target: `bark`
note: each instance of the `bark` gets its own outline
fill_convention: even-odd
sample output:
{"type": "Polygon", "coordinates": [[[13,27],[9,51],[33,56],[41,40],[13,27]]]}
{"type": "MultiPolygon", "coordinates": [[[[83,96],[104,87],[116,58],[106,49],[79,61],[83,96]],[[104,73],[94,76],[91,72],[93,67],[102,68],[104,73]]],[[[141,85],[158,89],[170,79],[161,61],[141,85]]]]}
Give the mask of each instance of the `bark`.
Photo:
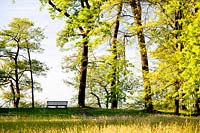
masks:
{"type": "Polygon", "coordinates": [[[179,111],[179,99],[175,99],[174,103],[175,101],[174,113],[175,115],[179,115],[180,114],[179,111]]]}
{"type": "Polygon", "coordinates": [[[117,108],[118,106],[118,101],[117,94],[118,96],[117,92],[118,93],[117,89],[116,89],[118,76],[117,71],[117,59],[118,61],[117,52],[117,40],[119,28],[120,23],[120,19],[122,8],[122,2],[120,2],[118,6],[118,11],[115,23],[114,31],[112,39],[112,53],[114,56],[112,65],[112,69],[113,73],[112,74],[111,89],[111,108],[117,108]]]}
{"type": "MultiPolygon", "coordinates": [[[[87,76],[88,60],[88,40],[87,33],[89,33],[89,31],[86,31],[86,33],[82,27],[79,27],[80,32],[83,33],[83,38],[85,41],[83,42],[82,51],[81,67],[80,74],[80,83],[79,88],[78,101],[79,107],[85,107],[85,98],[86,82],[87,76]]],[[[87,0],[81,0],[82,9],[83,7],[84,9],[86,4],[86,8],[88,8],[89,10],[90,6],[87,0]]]]}
{"type": "Polygon", "coordinates": [[[153,107],[151,95],[151,90],[150,81],[148,77],[149,69],[148,61],[147,50],[145,42],[145,38],[144,33],[142,26],[142,12],[141,7],[140,0],[129,0],[129,1],[133,15],[134,15],[134,20],[138,30],[137,31],[138,43],[140,50],[141,59],[142,67],[143,83],[145,95],[145,107],[148,112],[152,112],[153,111],[153,107]]]}
{"type": "Polygon", "coordinates": [[[200,98],[197,98],[195,102],[195,106],[194,113],[198,115],[200,114],[200,109],[199,105],[200,101],[200,98]]]}
{"type": "Polygon", "coordinates": [[[32,100],[32,108],[34,108],[34,82],[33,77],[32,64],[30,52],[30,50],[27,44],[27,49],[29,64],[30,69],[29,72],[30,70],[31,82],[31,86],[32,100]]]}
{"type": "MultiPolygon", "coordinates": [[[[79,88],[78,101],[78,105],[81,107],[85,107],[85,96],[86,82],[87,74],[88,58],[88,41],[86,40],[83,44],[82,49],[83,47],[82,52],[81,66],[80,73],[80,83],[79,88]]],[[[84,36],[83,39],[86,39],[86,36],[84,36]]]]}
{"type": "Polygon", "coordinates": [[[19,79],[18,70],[18,59],[19,51],[20,47],[19,49],[19,45],[18,43],[17,50],[14,60],[15,64],[15,72],[14,70],[15,74],[15,84],[16,94],[16,98],[14,102],[14,108],[18,108],[19,107],[20,95],[19,79]]]}
{"type": "MultiPolygon", "coordinates": [[[[180,104],[179,100],[180,102],[179,98],[179,94],[177,94],[174,100],[174,113],[175,115],[179,115],[180,114],[179,111],[180,104]]],[[[175,93],[178,93],[178,91],[180,87],[179,88],[180,85],[178,81],[175,83],[175,93]]]]}
{"type": "Polygon", "coordinates": [[[15,108],[15,102],[16,96],[13,82],[12,81],[11,79],[10,81],[10,85],[11,91],[13,98],[13,104],[15,108]]]}

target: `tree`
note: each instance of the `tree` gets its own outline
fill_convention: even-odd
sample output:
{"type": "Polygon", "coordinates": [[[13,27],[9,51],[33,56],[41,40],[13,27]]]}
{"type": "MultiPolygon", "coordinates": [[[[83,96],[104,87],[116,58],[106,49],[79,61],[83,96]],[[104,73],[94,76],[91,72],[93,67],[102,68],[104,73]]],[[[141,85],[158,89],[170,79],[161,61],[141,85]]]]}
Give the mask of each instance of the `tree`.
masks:
{"type": "Polygon", "coordinates": [[[147,54],[147,50],[145,41],[145,37],[143,28],[142,19],[142,10],[140,2],[140,0],[129,0],[129,2],[131,7],[132,13],[134,16],[134,22],[137,28],[136,27],[137,31],[138,44],[140,49],[141,60],[142,68],[143,82],[145,97],[145,107],[149,113],[153,111],[152,96],[151,98],[152,93],[151,91],[150,80],[148,76],[149,72],[148,58],[147,54]]]}
{"type": "MultiPolygon", "coordinates": [[[[42,39],[44,39],[43,30],[41,28],[38,27],[38,28],[35,28],[35,29],[30,29],[29,35],[27,35],[26,39],[25,39],[25,46],[24,46],[27,51],[27,55],[28,55],[28,64],[29,64],[30,78],[31,79],[31,92],[32,92],[32,108],[34,108],[34,80],[33,80],[33,74],[34,74],[34,71],[33,71],[34,68],[33,68],[33,65],[36,65],[34,66],[36,68],[35,66],[37,66],[37,65],[40,66],[39,64],[41,63],[36,61],[36,59],[35,62],[33,62],[33,63],[36,63],[36,64],[32,64],[32,60],[31,60],[31,52],[41,52],[43,50],[40,48],[40,43],[42,41],[42,39]]],[[[42,67],[35,71],[41,71],[43,69],[44,71],[46,71],[45,69],[48,69],[47,67],[44,69],[42,67]],[[41,69],[41,70],[39,70],[39,69],[41,69]]]]}
{"type": "MultiPolygon", "coordinates": [[[[100,107],[99,105],[101,105],[101,107],[105,107],[107,108],[111,107],[112,109],[112,99],[113,97],[112,92],[116,94],[115,95],[117,103],[121,102],[121,101],[126,99],[126,94],[128,89],[132,89],[131,87],[127,85],[127,82],[131,82],[132,81],[127,81],[127,75],[131,72],[125,69],[124,68],[126,64],[128,67],[128,63],[124,63],[125,61],[121,59],[122,58],[118,55],[117,54],[118,58],[117,62],[118,64],[116,67],[116,72],[117,78],[115,87],[116,87],[114,92],[112,86],[113,74],[113,66],[112,62],[113,60],[112,49],[110,52],[110,55],[102,55],[99,57],[94,57],[96,58],[92,61],[91,62],[88,68],[88,86],[87,84],[88,91],[85,92],[88,94],[88,97],[86,97],[86,101],[87,100],[94,103],[95,102],[100,107]]],[[[118,44],[118,48],[120,47],[118,44]]],[[[117,106],[118,108],[118,103],[117,106]]]]}
{"type": "Polygon", "coordinates": [[[184,78],[183,88],[184,92],[184,99],[188,100],[186,99],[190,100],[190,102],[194,104],[192,107],[194,111],[195,114],[200,114],[200,110],[199,106],[200,100],[199,89],[200,85],[199,74],[199,60],[200,58],[199,53],[198,55],[200,49],[199,44],[199,37],[197,32],[199,29],[199,27],[197,26],[200,21],[199,14],[199,5],[200,3],[194,0],[190,3],[188,3],[184,4],[185,10],[184,14],[185,21],[183,21],[184,26],[184,33],[182,38],[186,43],[185,43],[184,48],[182,52],[184,56],[185,61],[183,65],[182,63],[182,68],[183,66],[184,70],[181,76],[184,78]],[[187,12],[189,11],[191,11],[192,12],[187,12]],[[186,15],[185,15],[186,13],[188,14],[186,15]]]}
{"type": "MultiPolygon", "coordinates": [[[[199,56],[196,54],[200,47],[194,44],[198,44],[198,38],[192,27],[194,27],[194,23],[198,21],[198,14],[195,9],[198,8],[196,1],[193,1],[189,4],[188,1],[171,0],[166,2],[162,1],[157,3],[160,13],[158,14],[157,29],[152,32],[154,36],[153,38],[158,45],[157,49],[153,53],[154,57],[159,60],[158,67],[154,74],[155,74],[152,79],[155,80],[159,90],[163,93],[165,90],[165,98],[172,99],[174,100],[174,113],[179,115],[180,104],[184,105],[183,108],[188,103],[194,102],[194,97],[199,97],[197,92],[199,87],[198,77],[195,73],[199,71],[195,69],[191,69],[190,65],[199,67],[197,62],[195,61],[199,59],[199,56]],[[193,36],[190,36],[192,32],[193,36]]],[[[192,105],[188,105],[188,107],[192,105]]]]}
{"type": "MultiPolygon", "coordinates": [[[[33,73],[38,74],[36,75],[44,74],[47,69],[46,65],[36,60],[35,59],[31,60],[30,51],[38,51],[42,48],[40,48],[40,43],[41,41],[44,37],[41,28],[35,28],[33,23],[28,20],[29,19],[23,18],[14,18],[9,24],[7,29],[1,31],[0,34],[0,42],[5,45],[5,47],[2,53],[3,56],[1,60],[1,65],[3,69],[5,72],[4,81],[5,85],[4,88],[10,88],[11,90],[11,96],[13,100],[13,104],[15,108],[19,108],[19,102],[22,95],[21,92],[23,90],[29,89],[30,80],[27,74],[28,71],[32,73],[31,80],[32,95],[33,97],[33,89],[37,87],[32,84],[34,83],[33,78],[33,73]],[[10,87],[7,86],[9,83],[10,87]]],[[[34,107],[34,101],[33,101],[32,102],[32,107],[34,107]]],[[[33,100],[35,99],[32,97],[32,100],[33,100]]]]}
{"type": "Polygon", "coordinates": [[[144,1],[138,0],[121,1],[121,0],[108,1],[100,0],[82,0],[76,1],[54,0],[39,0],[49,5],[49,11],[52,18],[56,18],[61,17],[65,19],[65,26],[63,30],[58,33],[57,44],[62,47],[66,48],[70,51],[65,59],[63,69],[77,76],[65,81],[78,89],[78,103],[80,107],[85,107],[85,100],[91,100],[96,102],[99,107],[103,107],[103,102],[108,109],[110,103],[112,108],[118,108],[118,102],[124,98],[129,84],[132,88],[139,88],[138,93],[140,93],[141,87],[134,87],[129,81],[125,82],[127,78],[134,79],[135,74],[130,78],[127,73],[131,71],[126,69],[129,63],[125,56],[127,46],[123,44],[124,38],[133,37],[127,41],[132,45],[135,38],[137,38],[140,55],[143,85],[144,91],[144,99],[145,107],[148,112],[152,112],[154,108],[153,103],[157,100],[161,100],[160,104],[171,106],[173,104],[175,114],[179,114],[179,107],[187,109],[190,105],[189,103],[195,104],[196,110],[199,110],[199,67],[199,47],[197,46],[199,41],[198,32],[194,29],[198,29],[199,16],[199,2],[192,0],[189,2],[185,0],[148,0],[144,1]],[[156,63],[155,68],[152,69],[152,73],[150,73],[149,60],[147,46],[150,41],[154,50],[151,55],[156,63]],[[141,4],[152,4],[154,10],[144,15],[146,6],[141,4]],[[151,14],[155,19],[151,22],[149,22],[151,14]]]}
{"type": "Polygon", "coordinates": [[[122,9],[122,1],[119,1],[117,11],[116,19],[115,23],[114,30],[112,38],[112,53],[113,57],[112,66],[113,72],[112,74],[113,78],[112,76],[111,87],[111,99],[112,105],[111,103],[111,108],[117,108],[118,104],[117,93],[116,87],[117,89],[117,82],[118,76],[117,71],[118,63],[117,65],[118,59],[118,57],[117,53],[118,55],[117,41],[119,29],[120,24],[120,20],[122,9]]]}
{"type": "MultiPolygon", "coordinates": [[[[125,48],[124,39],[122,38],[124,34],[120,33],[125,30],[123,29],[125,28],[121,25],[123,21],[121,21],[123,2],[120,0],[116,0],[118,1],[107,1],[103,3],[101,8],[105,10],[100,11],[100,15],[102,19],[99,20],[100,26],[98,27],[100,30],[96,29],[101,32],[97,34],[93,34],[95,35],[95,39],[97,39],[100,47],[105,43],[107,44],[105,49],[100,51],[107,51],[104,55],[96,56],[95,56],[93,61],[90,61],[95,65],[91,65],[95,68],[89,68],[90,72],[89,79],[92,80],[88,83],[91,84],[97,88],[95,92],[94,91],[91,93],[97,97],[97,93],[99,93],[98,91],[103,92],[106,105],[107,109],[108,107],[108,102],[112,103],[111,104],[111,108],[117,108],[118,106],[118,102],[125,98],[125,94],[123,89],[125,78],[128,72],[131,72],[126,69],[126,67],[130,65],[128,60],[126,60],[125,55],[125,48]],[[95,82],[97,83],[91,83],[91,81],[95,82]],[[104,91],[99,91],[102,90],[104,91]]],[[[94,55],[98,55],[100,53],[96,52],[95,51],[94,55]]],[[[102,94],[98,94],[100,95],[98,97],[102,97],[102,94]]]]}
{"type": "MultiPolygon", "coordinates": [[[[91,10],[93,11],[93,15],[97,15],[96,16],[94,21],[87,22],[87,20],[75,20],[78,18],[71,18],[70,23],[68,23],[63,31],[59,32],[57,40],[59,44],[65,44],[66,42],[70,42],[67,44],[70,51],[72,53],[65,57],[64,66],[63,68],[68,72],[72,73],[73,70],[74,74],[81,73],[81,69],[80,64],[82,54],[81,53],[82,49],[80,46],[84,41],[78,36],[81,36],[77,33],[71,30],[73,27],[72,23],[83,25],[91,25],[89,33],[89,40],[88,44],[89,48],[88,52],[90,56],[88,59],[88,65],[87,69],[89,69],[89,75],[87,74],[87,84],[88,91],[86,90],[87,94],[91,95],[91,92],[97,99],[98,90],[102,92],[100,88],[104,88],[106,97],[107,108],[109,103],[113,101],[113,102],[117,103],[121,96],[121,90],[122,83],[121,79],[122,73],[125,73],[123,66],[125,66],[129,63],[122,56],[123,51],[125,46],[122,43],[121,35],[119,36],[119,23],[121,15],[121,10],[119,13],[115,12],[120,4],[122,7],[122,2],[116,1],[108,1],[104,3],[100,1],[96,3],[91,0],[91,10]],[[97,56],[101,53],[97,49],[103,45],[106,45],[104,51],[108,54],[104,55],[97,56]],[[97,75],[93,75],[94,71],[99,71],[102,75],[98,78],[99,80],[93,80],[97,75]],[[106,88],[99,85],[99,81],[106,82],[106,88]],[[91,57],[92,53],[93,54],[98,58],[91,57]],[[72,51],[73,43],[76,46],[72,51]],[[114,21],[118,24],[112,24],[112,21],[114,21]],[[109,42],[110,39],[113,39],[112,43],[109,42]],[[116,15],[116,13],[119,17],[112,17],[116,15]],[[110,94],[111,88],[113,95],[110,94]],[[110,16],[109,12],[113,12],[110,16]],[[94,84],[97,89],[94,89],[94,84]],[[108,68],[106,71],[104,67],[108,68]],[[72,31],[70,34],[69,35],[69,31],[72,31]],[[108,72],[105,74],[103,73],[108,72]],[[112,11],[109,10],[112,9],[112,11]],[[112,18],[114,19],[108,19],[112,18]],[[105,58],[100,58],[103,57],[105,58]],[[114,71],[115,68],[115,73],[114,71]]],[[[78,79],[75,77],[71,80],[68,78],[66,82],[73,86],[75,88],[77,87],[77,83],[76,83],[78,79]]],[[[81,15],[81,11],[77,11],[79,15],[81,15]]],[[[105,97],[103,96],[98,96],[99,97],[105,97]]],[[[102,85],[105,86],[105,84],[102,85]]]]}
{"type": "Polygon", "coordinates": [[[85,100],[86,80],[87,76],[88,60],[89,45],[90,37],[92,30],[95,26],[95,23],[97,20],[98,15],[100,6],[100,1],[94,1],[88,2],[88,0],[74,1],[67,1],[63,0],[55,1],[51,0],[45,1],[41,0],[42,3],[49,4],[51,9],[50,10],[51,16],[56,17],[62,17],[66,18],[65,28],[58,35],[58,40],[57,38],[58,45],[62,46],[72,39],[76,41],[74,41],[74,46],[78,47],[77,60],[80,65],[79,82],[78,103],[79,107],[85,107],[85,100]]]}

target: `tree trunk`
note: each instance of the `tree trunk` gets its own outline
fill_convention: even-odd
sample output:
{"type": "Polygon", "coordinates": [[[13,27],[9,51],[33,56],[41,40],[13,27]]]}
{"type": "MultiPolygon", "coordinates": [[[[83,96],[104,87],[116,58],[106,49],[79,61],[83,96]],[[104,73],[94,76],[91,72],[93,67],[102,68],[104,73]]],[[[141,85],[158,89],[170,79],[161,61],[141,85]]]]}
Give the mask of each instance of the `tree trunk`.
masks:
{"type": "Polygon", "coordinates": [[[14,109],[16,107],[15,100],[16,100],[16,96],[14,86],[12,80],[10,80],[10,85],[11,91],[13,98],[13,103],[14,109]]]}
{"type": "Polygon", "coordinates": [[[15,64],[15,72],[14,70],[15,74],[15,84],[16,94],[16,98],[14,102],[14,107],[17,108],[19,107],[20,95],[19,79],[18,70],[18,59],[19,51],[20,47],[19,49],[19,45],[18,43],[17,50],[14,60],[15,64]]]}
{"type": "Polygon", "coordinates": [[[106,99],[106,104],[105,102],[106,106],[107,110],[109,107],[109,93],[106,87],[104,87],[105,93],[106,91],[106,97],[105,95],[106,99]]]}
{"type": "Polygon", "coordinates": [[[149,69],[148,63],[147,48],[146,48],[144,32],[142,26],[142,12],[141,7],[140,0],[129,0],[129,1],[133,15],[134,15],[134,20],[137,27],[137,32],[138,42],[140,50],[141,59],[142,67],[143,82],[145,97],[145,107],[148,112],[152,112],[153,111],[153,107],[151,95],[151,89],[150,82],[148,77],[149,69]]]}
{"type": "Polygon", "coordinates": [[[79,107],[85,107],[85,97],[86,81],[87,73],[88,57],[88,45],[87,45],[88,43],[87,36],[85,36],[82,38],[87,40],[83,43],[83,44],[81,64],[80,77],[79,93],[78,96],[78,103],[79,107]]]}
{"type": "Polygon", "coordinates": [[[31,85],[32,99],[32,108],[34,108],[34,82],[33,77],[32,64],[30,53],[30,50],[27,44],[27,50],[29,63],[30,71],[31,81],[31,85]]]}
{"type": "Polygon", "coordinates": [[[176,96],[174,100],[174,113],[175,115],[179,115],[179,105],[180,107],[179,102],[179,96],[178,92],[180,87],[178,86],[180,86],[178,81],[177,83],[176,81],[175,88],[176,86],[175,91],[176,96]],[[176,95],[176,93],[177,93],[177,94],[176,95]]]}
{"type": "Polygon", "coordinates": [[[121,0],[118,6],[118,11],[115,23],[114,31],[112,39],[112,53],[114,56],[112,65],[112,69],[113,73],[112,74],[111,89],[111,108],[117,108],[118,106],[118,94],[117,94],[118,92],[116,87],[117,85],[118,74],[117,73],[117,63],[118,59],[117,54],[117,39],[119,28],[120,23],[120,19],[122,8],[122,3],[121,0]]]}
{"type": "Polygon", "coordinates": [[[200,101],[200,97],[199,99],[198,96],[195,102],[195,106],[194,113],[198,115],[200,114],[200,109],[199,105],[200,101]]]}
{"type": "MultiPolygon", "coordinates": [[[[181,35],[180,29],[181,31],[182,29],[182,23],[178,22],[182,19],[183,15],[183,12],[181,8],[181,5],[177,11],[175,11],[174,19],[175,21],[174,29],[173,29],[175,32],[174,37],[178,40],[181,35]]],[[[179,96],[178,94],[175,98],[175,102],[174,100],[175,105],[174,114],[179,115],[179,96]]],[[[181,52],[183,48],[184,48],[183,43],[176,43],[175,46],[178,52],[179,51],[181,52]]],[[[176,84],[175,93],[179,93],[178,92],[180,88],[180,81],[177,81],[176,84]]],[[[181,70],[177,70],[180,72],[178,72],[180,76],[181,70]]]]}
{"type": "MultiPolygon", "coordinates": [[[[88,35],[89,31],[83,29],[83,27],[79,27],[80,32],[83,33],[83,38],[85,41],[83,42],[82,51],[81,67],[80,74],[80,83],[79,88],[78,101],[79,107],[85,107],[85,97],[86,83],[87,75],[88,59],[88,40],[87,33],[88,35]]],[[[82,8],[87,8],[89,9],[90,7],[89,2],[86,0],[81,0],[81,4],[82,8]]]]}
{"type": "Polygon", "coordinates": [[[199,105],[200,101],[200,98],[198,94],[199,90],[199,88],[197,89],[195,89],[195,94],[196,92],[195,98],[194,111],[195,114],[198,115],[200,114],[200,109],[199,105]]]}
{"type": "Polygon", "coordinates": [[[174,113],[175,115],[179,115],[179,99],[175,99],[175,104],[174,113]]]}

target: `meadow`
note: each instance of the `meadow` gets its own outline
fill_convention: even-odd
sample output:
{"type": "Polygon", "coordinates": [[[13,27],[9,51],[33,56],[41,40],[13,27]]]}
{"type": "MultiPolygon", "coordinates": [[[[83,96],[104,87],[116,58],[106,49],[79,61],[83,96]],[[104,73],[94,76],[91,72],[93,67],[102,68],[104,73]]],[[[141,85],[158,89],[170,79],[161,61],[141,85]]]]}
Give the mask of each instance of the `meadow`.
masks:
{"type": "Polygon", "coordinates": [[[35,133],[200,133],[200,117],[188,116],[183,115],[179,116],[176,116],[168,114],[149,114],[142,111],[128,110],[116,109],[118,110],[94,109],[82,109],[78,108],[58,109],[39,109],[0,109],[0,133],[29,133],[27,132],[35,133]]]}

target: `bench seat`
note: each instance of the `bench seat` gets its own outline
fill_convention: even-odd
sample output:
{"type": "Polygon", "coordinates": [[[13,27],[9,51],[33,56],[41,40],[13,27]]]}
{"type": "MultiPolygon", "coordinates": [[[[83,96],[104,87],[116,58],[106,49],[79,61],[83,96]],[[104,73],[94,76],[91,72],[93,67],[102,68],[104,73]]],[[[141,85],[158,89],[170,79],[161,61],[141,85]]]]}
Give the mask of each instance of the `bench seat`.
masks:
{"type": "Polygon", "coordinates": [[[63,107],[67,108],[68,102],[69,101],[47,101],[47,108],[50,108],[48,107],[53,106],[57,108],[59,107],[63,107]]]}

